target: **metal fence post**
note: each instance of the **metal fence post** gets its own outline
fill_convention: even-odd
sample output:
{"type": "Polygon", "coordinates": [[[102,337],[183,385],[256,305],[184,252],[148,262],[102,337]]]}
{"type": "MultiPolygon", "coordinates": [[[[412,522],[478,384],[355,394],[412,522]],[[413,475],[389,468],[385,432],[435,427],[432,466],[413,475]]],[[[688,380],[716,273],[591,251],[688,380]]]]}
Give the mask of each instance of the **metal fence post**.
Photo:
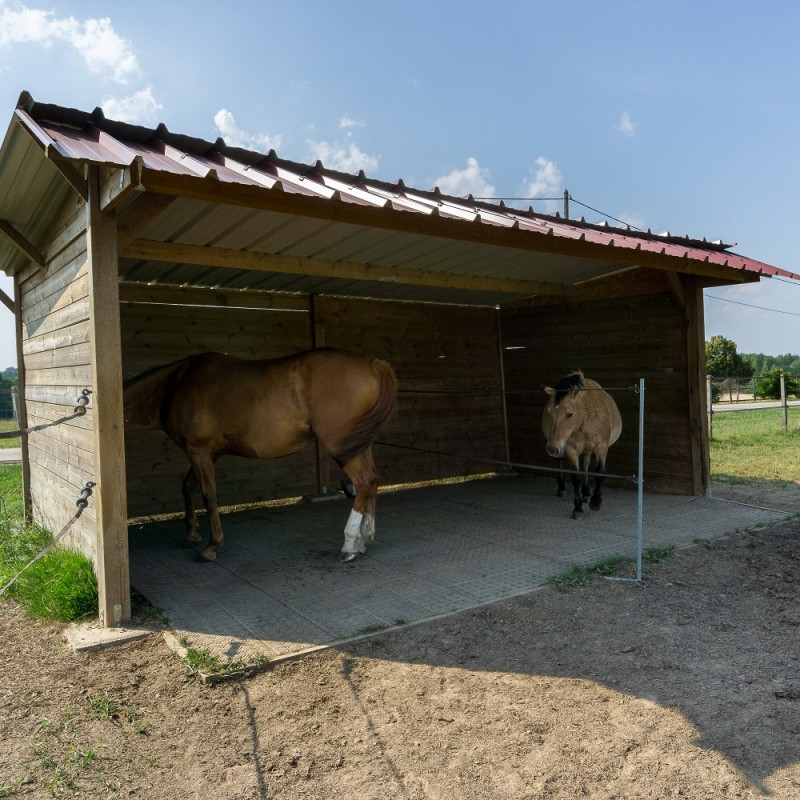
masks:
{"type": "Polygon", "coordinates": [[[782,412],[782,420],[784,432],[788,432],[788,404],[786,386],[786,375],[782,372],[780,375],[780,389],[782,412]]]}

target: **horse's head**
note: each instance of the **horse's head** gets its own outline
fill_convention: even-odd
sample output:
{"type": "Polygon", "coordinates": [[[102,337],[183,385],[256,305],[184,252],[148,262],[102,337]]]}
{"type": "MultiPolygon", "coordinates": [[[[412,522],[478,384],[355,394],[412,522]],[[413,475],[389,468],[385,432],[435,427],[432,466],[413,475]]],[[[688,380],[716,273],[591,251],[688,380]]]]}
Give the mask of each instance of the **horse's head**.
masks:
{"type": "Polygon", "coordinates": [[[545,387],[545,391],[550,397],[543,414],[542,425],[543,432],[547,439],[546,449],[549,455],[555,458],[563,458],[567,443],[574,431],[580,427],[583,421],[583,411],[580,392],[584,389],[583,376],[582,372],[574,372],[562,379],[555,387],[545,387]]]}

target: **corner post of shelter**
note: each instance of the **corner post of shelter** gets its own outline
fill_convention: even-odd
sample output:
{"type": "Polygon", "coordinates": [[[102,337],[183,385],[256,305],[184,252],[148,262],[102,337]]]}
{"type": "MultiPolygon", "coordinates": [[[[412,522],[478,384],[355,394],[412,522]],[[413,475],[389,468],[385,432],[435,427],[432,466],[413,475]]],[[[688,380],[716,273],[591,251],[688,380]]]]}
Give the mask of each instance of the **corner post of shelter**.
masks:
{"type": "MultiPolygon", "coordinates": [[[[25,389],[27,385],[23,352],[23,327],[21,309],[21,295],[18,276],[14,276],[14,302],[16,349],[18,376],[18,385],[21,390],[18,395],[18,427],[23,428],[28,426],[27,402],[25,389]]],[[[21,436],[23,502],[24,514],[26,525],[32,521],[32,500],[30,467],[27,436],[21,436]]]]}
{"type": "Polygon", "coordinates": [[[705,351],[704,303],[702,283],[694,276],[685,275],[685,301],[688,393],[693,493],[697,496],[706,496],[710,488],[710,446],[707,419],[708,408],[705,390],[706,382],[706,375],[704,355],[705,351]]]}
{"type": "Polygon", "coordinates": [[[98,581],[100,624],[105,627],[114,627],[131,616],[128,541],[121,350],[121,336],[116,221],[115,213],[101,213],[99,173],[97,166],[89,166],[89,197],[87,207],[87,264],[89,284],[93,394],[91,404],[94,417],[94,462],[97,538],[95,569],[98,581]]]}

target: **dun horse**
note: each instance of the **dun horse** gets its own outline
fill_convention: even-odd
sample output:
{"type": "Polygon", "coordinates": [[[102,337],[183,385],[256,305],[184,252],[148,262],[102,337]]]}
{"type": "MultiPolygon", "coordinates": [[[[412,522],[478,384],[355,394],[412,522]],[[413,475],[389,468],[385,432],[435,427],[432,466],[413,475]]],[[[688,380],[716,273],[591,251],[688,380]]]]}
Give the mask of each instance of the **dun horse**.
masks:
{"type": "Polygon", "coordinates": [[[335,348],[321,348],[271,360],[245,360],[217,353],[204,353],[153,369],[126,382],[124,387],[125,429],[162,429],[185,452],[191,465],[183,483],[188,540],[201,541],[192,497],[199,483],[210,524],[210,539],[201,556],[213,561],[224,540],[218,510],[214,463],[222,455],[263,459],[280,457],[298,451],[317,438],[328,450],[355,486],[355,500],[345,528],[341,559],[347,562],[366,550],[366,543],[374,538],[378,476],[372,453],[372,440],[397,409],[397,380],[389,363],[335,348]]]}
{"type": "MultiPolygon", "coordinates": [[[[572,483],[574,491],[574,506],[572,517],[578,520],[582,515],[584,502],[588,501],[591,509],[596,510],[601,507],[603,475],[606,471],[606,460],[609,447],[617,441],[622,429],[621,416],[614,400],[596,381],[584,378],[583,372],[578,371],[565,376],[554,388],[546,386],[545,390],[550,397],[542,417],[542,429],[547,442],[546,448],[549,455],[562,461],[566,460],[572,468],[572,483]],[[590,490],[588,474],[593,455],[596,461],[594,491],[590,490]]],[[[558,493],[563,496],[565,488],[563,478],[558,475],[558,493]]]]}

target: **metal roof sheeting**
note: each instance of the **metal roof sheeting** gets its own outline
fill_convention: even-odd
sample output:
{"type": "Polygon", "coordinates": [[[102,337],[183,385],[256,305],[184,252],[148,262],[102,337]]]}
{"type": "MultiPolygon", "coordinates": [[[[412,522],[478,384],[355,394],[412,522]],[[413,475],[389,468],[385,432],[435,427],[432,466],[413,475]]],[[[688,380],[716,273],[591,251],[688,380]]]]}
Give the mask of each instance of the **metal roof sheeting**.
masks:
{"type": "MultiPolygon", "coordinates": [[[[711,276],[718,281],[752,280],[761,275],[800,278],[792,273],[731,252],[726,244],[600,225],[478,201],[409,188],[403,182],[389,183],[325,168],[320,161],[312,166],[228,146],[220,139],[213,143],[169,132],[164,125],[150,129],[107,120],[99,109],[91,113],[36,102],[23,92],[0,151],[0,218],[36,247],[41,244],[53,215],[72,189],[58,166],[93,164],[129,171],[139,183],[118,207],[119,218],[154,185],[159,193],[170,180],[178,198],[135,235],[149,240],[329,262],[487,278],[573,285],[640,264],[711,276]]],[[[125,256],[123,251],[120,270],[124,280],[193,283],[213,285],[312,292],[325,291],[387,297],[496,304],[526,296],[512,285],[503,289],[408,285],[383,273],[378,280],[331,275],[292,274],[187,265],[125,256]]],[[[0,237],[0,266],[11,275],[29,260],[7,237],[0,237]]]]}

